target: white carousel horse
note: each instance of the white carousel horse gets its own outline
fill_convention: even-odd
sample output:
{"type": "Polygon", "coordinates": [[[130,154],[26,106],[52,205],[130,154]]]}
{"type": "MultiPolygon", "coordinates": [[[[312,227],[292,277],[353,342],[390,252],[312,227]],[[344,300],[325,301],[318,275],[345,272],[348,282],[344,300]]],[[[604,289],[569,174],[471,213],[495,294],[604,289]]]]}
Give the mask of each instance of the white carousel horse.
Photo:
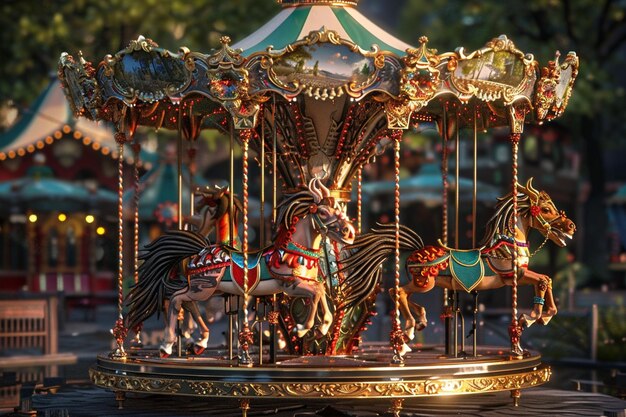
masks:
{"type": "MultiPolygon", "coordinates": [[[[248,294],[254,296],[263,296],[282,292],[292,297],[303,297],[310,300],[310,311],[304,323],[296,325],[299,338],[314,327],[318,304],[322,305],[323,321],[319,328],[321,334],[326,334],[332,322],[332,314],[326,301],[324,284],[318,281],[318,265],[321,254],[321,241],[323,236],[348,244],[354,242],[355,230],[348,218],[330,196],[330,192],[317,180],[312,180],[307,189],[287,196],[278,208],[277,222],[278,226],[273,246],[249,255],[248,268],[248,294]]],[[[195,232],[178,230],[169,232],[149,244],[141,255],[140,278],[138,283],[129,294],[128,301],[127,328],[132,328],[162,308],[165,298],[169,299],[164,343],[161,347],[162,356],[170,356],[175,339],[175,329],[178,315],[184,303],[207,300],[216,293],[243,295],[243,254],[234,248],[224,244],[209,245],[205,237],[195,232]],[[178,275],[178,266],[185,258],[190,258],[186,273],[187,281],[169,280],[169,274],[178,275]]],[[[206,346],[206,341],[197,346],[196,353],[201,352],[206,346]]]]}

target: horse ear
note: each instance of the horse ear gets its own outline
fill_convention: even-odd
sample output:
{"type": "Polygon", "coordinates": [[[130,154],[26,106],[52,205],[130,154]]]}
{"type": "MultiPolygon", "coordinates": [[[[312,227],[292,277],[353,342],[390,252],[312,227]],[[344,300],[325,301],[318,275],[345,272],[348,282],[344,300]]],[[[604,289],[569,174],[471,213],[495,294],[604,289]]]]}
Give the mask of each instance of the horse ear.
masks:
{"type": "Polygon", "coordinates": [[[536,190],[532,185],[533,177],[531,177],[527,182],[526,187],[528,194],[533,200],[537,200],[539,197],[540,192],[536,190]]]}
{"type": "Polygon", "coordinates": [[[309,183],[309,190],[311,193],[313,197],[315,203],[318,204],[321,202],[324,196],[322,191],[320,188],[320,184],[323,188],[323,186],[319,180],[320,179],[314,178],[309,183]]]}
{"type": "Polygon", "coordinates": [[[331,195],[330,191],[322,182],[318,180],[319,181],[320,189],[322,193],[323,198],[329,198],[331,195]]]}

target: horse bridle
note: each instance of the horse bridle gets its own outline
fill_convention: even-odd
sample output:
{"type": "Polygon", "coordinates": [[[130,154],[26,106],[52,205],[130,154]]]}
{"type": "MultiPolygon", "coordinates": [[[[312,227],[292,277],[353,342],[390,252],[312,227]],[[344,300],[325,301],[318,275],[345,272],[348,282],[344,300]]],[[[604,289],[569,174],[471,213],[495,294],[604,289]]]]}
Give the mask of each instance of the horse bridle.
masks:
{"type": "MultiPolygon", "coordinates": [[[[553,223],[563,219],[566,216],[563,210],[559,211],[554,204],[550,198],[549,204],[551,204],[554,210],[558,212],[560,215],[549,221],[546,221],[541,214],[541,212],[535,216],[531,216],[532,218],[537,220],[542,228],[546,233],[546,235],[551,231],[553,223]]],[[[531,207],[534,205],[539,207],[539,199],[535,202],[531,202],[531,207]]]]}
{"type": "Polygon", "coordinates": [[[328,231],[328,227],[338,222],[339,222],[339,216],[335,215],[334,219],[332,219],[325,223],[320,218],[316,212],[311,213],[311,217],[314,229],[323,236],[326,237],[327,231],[328,231]]]}

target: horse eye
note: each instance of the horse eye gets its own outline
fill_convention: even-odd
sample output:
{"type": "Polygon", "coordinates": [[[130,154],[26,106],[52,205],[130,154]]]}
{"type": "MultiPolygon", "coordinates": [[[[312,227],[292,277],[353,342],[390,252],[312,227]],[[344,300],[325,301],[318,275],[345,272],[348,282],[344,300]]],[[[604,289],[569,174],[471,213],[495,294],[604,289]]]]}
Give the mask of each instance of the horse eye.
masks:
{"type": "Polygon", "coordinates": [[[541,210],[545,213],[549,213],[550,212],[550,208],[549,207],[545,207],[541,210]]]}

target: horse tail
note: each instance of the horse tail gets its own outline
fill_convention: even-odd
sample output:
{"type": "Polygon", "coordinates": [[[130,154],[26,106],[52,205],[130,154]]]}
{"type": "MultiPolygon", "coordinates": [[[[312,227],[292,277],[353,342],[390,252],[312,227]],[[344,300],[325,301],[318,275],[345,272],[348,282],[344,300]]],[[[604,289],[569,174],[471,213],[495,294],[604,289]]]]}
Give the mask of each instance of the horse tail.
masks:
{"type": "Polygon", "coordinates": [[[150,317],[156,312],[158,314],[163,308],[163,301],[175,292],[186,287],[188,282],[178,279],[170,280],[170,271],[186,258],[198,253],[209,244],[205,237],[193,231],[175,230],[167,232],[147,245],[141,252],[138,259],[144,262],[138,268],[139,278],[138,283],[131,289],[124,304],[129,308],[125,319],[128,329],[133,329],[150,317]]]}
{"type": "MultiPolygon", "coordinates": [[[[358,236],[352,244],[345,247],[349,254],[342,261],[340,272],[345,275],[345,279],[340,284],[339,291],[344,296],[337,309],[345,309],[360,303],[369,297],[379,284],[382,272],[382,264],[389,256],[395,252],[395,224],[377,224],[378,228],[374,229],[370,232],[358,236]]],[[[404,226],[400,226],[400,251],[414,251],[423,248],[423,242],[420,236],[412,230],[404,226]]]]}

